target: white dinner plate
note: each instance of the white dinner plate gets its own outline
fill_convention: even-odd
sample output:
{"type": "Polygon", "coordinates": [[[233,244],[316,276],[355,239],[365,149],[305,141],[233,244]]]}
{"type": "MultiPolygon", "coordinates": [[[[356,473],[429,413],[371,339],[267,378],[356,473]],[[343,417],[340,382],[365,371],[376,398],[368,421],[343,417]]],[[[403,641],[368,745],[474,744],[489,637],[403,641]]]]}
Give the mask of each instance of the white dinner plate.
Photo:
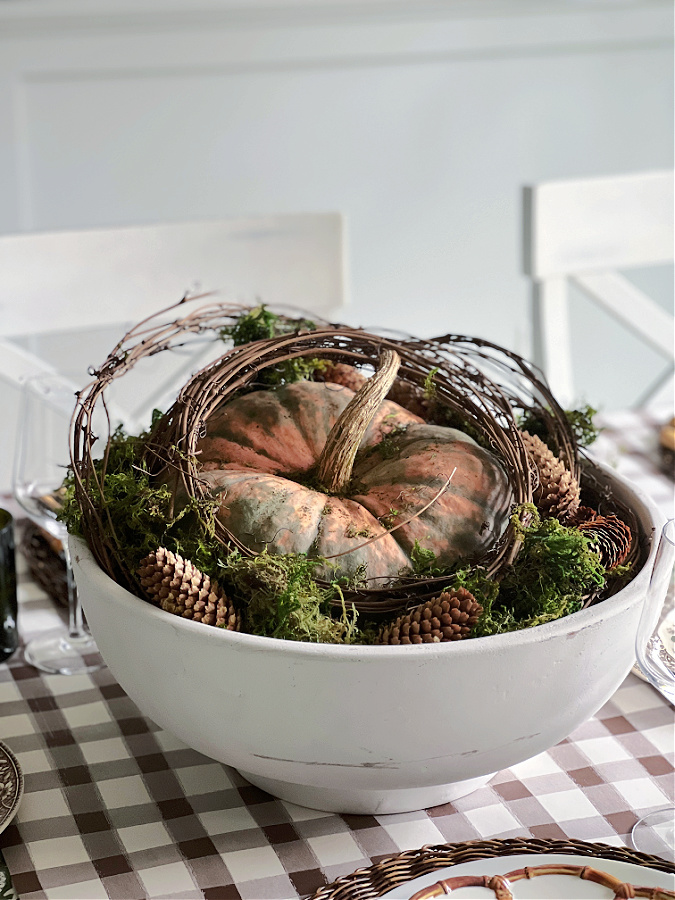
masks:
{"type": "Polygon", "coordinates": [[[4,743],[0,742],[0,833],[6,828],[15,816],[23,795],[24,785],[23,775],[17,759],[13,753],[4,743]]]}
{"type": "MultiPolygon", "coordinates": [[[[659,887],[675,892],[675,875],[632,863],[616,861],[608,859],[570,854],[543,854],[529,853],[510,856],[500,856],[449,866],[430,874],[415,878],[383,895],[381,900],[408,900],[417,892],[440,881],[462,875],[503,875],[526,866],[531,868],[546,864],[560,864],[583,867],[590,867],[618,878],[622,881],[643,887],[659,887]]],[[[513,882],[509,888],[516,900],[611,900],[615,895],[613,889],[570,875],[543,875],[529,880],[525,879],[513,882]]],[[[482,887],[464,887],[453,891],[448,895],[455,900],[495,900],[494,890],[482,887]]]]}

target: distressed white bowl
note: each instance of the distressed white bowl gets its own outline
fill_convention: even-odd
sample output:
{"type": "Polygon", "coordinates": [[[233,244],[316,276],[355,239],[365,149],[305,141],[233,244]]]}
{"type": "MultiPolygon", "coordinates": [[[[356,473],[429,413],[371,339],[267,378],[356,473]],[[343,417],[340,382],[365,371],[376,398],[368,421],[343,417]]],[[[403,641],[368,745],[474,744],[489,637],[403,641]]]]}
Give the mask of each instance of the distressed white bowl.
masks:
{"type": "MultiPolygon", "coordinates": [[[[104,574],[81,539],[70,538],[75,577],[91,631],[113,675],[145,715],[201,753],[234,767],[249,781],[276,796],[311,808],[348,813],[377,814],[422,809],[456,799],[485,784],[494,773],[538,754],[563,739],[604,704],[625,678],[634,661],[634,637],[655,551],[653,539],[648,562],[625,589],[596,606],[534,629],[452,643],[397,647],[317,645],[232,633],[172,616],[135,597],[104,574]]],[[[616,495],[635,510],[646,536],[651,537],[663,518],[652,502],[625,480],[605,470],[616,495]]]]}

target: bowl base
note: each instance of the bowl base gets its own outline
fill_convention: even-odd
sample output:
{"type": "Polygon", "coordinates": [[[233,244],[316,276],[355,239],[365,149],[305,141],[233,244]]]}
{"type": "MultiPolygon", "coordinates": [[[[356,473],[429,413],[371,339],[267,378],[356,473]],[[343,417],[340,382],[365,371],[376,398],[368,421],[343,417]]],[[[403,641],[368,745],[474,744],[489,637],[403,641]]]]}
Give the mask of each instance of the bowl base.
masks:
{"type": "Polygon", "coordinates": [[[239,773],[251,783],[279,799],[289,801],[297,805],[323,811],[347,814],[375,815],[416,811],[426,809],[456,800],[486,785],[496,773],[461,781],[418,788],[383,790],[368,790],[344,788],[326,788],[293,783],[248,772],[238,769],[239,773]]]}

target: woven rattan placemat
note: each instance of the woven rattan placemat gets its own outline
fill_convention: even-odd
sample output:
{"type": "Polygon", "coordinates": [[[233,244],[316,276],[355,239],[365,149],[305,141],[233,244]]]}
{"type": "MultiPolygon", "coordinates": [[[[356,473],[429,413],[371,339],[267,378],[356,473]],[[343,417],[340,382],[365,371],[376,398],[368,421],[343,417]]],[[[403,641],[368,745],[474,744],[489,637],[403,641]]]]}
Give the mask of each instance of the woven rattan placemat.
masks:
{"type": "Polygon", "coordinates": [[[619,848],[600,843],[573,841],[533,839],[506,839],[477,841],[427,846],[391,857],[369,867],[360,869],[316,891],[308,900],[375,900],[398,886],[420,876],[435,872],[448,866],[482,859],[530,853],[562,854],[609,859],[646,866],[669,873],[675,873],[675,866],[660,858],[624,848],[619,848]]]}

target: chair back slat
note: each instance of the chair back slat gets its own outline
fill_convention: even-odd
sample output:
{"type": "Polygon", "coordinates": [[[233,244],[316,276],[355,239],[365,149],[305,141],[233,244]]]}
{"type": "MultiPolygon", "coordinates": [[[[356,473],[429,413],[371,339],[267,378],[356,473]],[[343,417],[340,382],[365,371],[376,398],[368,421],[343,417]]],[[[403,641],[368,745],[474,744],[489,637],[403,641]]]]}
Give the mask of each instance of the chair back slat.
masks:
{"type": "Polygon", "coordinates": [[[673,171],[657,171],[604,178],[546,182],[524,189],[524,227],[525,273],[538,280],[574,272],[626,268],[670,262],[673,258],[673,171]]]}
{"type": "MultiPolygon", "coordinates": [[[[311,213],[272,216],[0,236],[0,416],[13,436],[19,416],[19,390],[26,377],[47,371],[68,378],[76,390],[89,382],[88,367],[100,365],[127,328],[179,302],[183,296],[214,292],[205,302],[265,304],[298,308],[328,319],[345,301],[343,218],[339,213],[311,213]]],[[[192,372],[204,364],[204,354],[217,352],[217,348],[192,347],[153,359],[151,366],[138,366],[131,386],[116,382],[110,402],[116,418],[132,430],[147,426],[152,408],[170,401],[192,372]]],[[[9,489],[13,439],[0,443],[0,492],[9,489]]]]}
{"type": "Polygon", "coordinates": [[[581,401],[575,390],[569,309],[568,286],[574,285],[633,334],[668,359],[669,367],[665,376],[655,371],[650,386],[636,402],[647,406],[667,382],[675,357],[673,315],[637,288],[618,270],[672,263],[674,246],[673,171],[651,171],[618,176],[544,182],[523,189],[523,269],[532,281],[532,359],[546,377],[553,392],[564,406],[570,406],[581,401]]]}
{"type": "Polygon", "coordinates": [[[583,289],[586,294],[645,341],[665,356],[672,359],[674,352],[674,317],[618,272],[611,272],[586,273],[573,276],[570,281],[583,289]]]}
{"type": "Polygon", "coordinates": [[[135,322],[144,316],[177,302],[187,292],[217,291],[227,301],[292,305],[323,314],[341,305],[344,294],[342,220],[339,214],[328,213],[152,225],[0,237],[0,335],[5,337],[40,332],[104,326],[121,322],[135,322]]]}

